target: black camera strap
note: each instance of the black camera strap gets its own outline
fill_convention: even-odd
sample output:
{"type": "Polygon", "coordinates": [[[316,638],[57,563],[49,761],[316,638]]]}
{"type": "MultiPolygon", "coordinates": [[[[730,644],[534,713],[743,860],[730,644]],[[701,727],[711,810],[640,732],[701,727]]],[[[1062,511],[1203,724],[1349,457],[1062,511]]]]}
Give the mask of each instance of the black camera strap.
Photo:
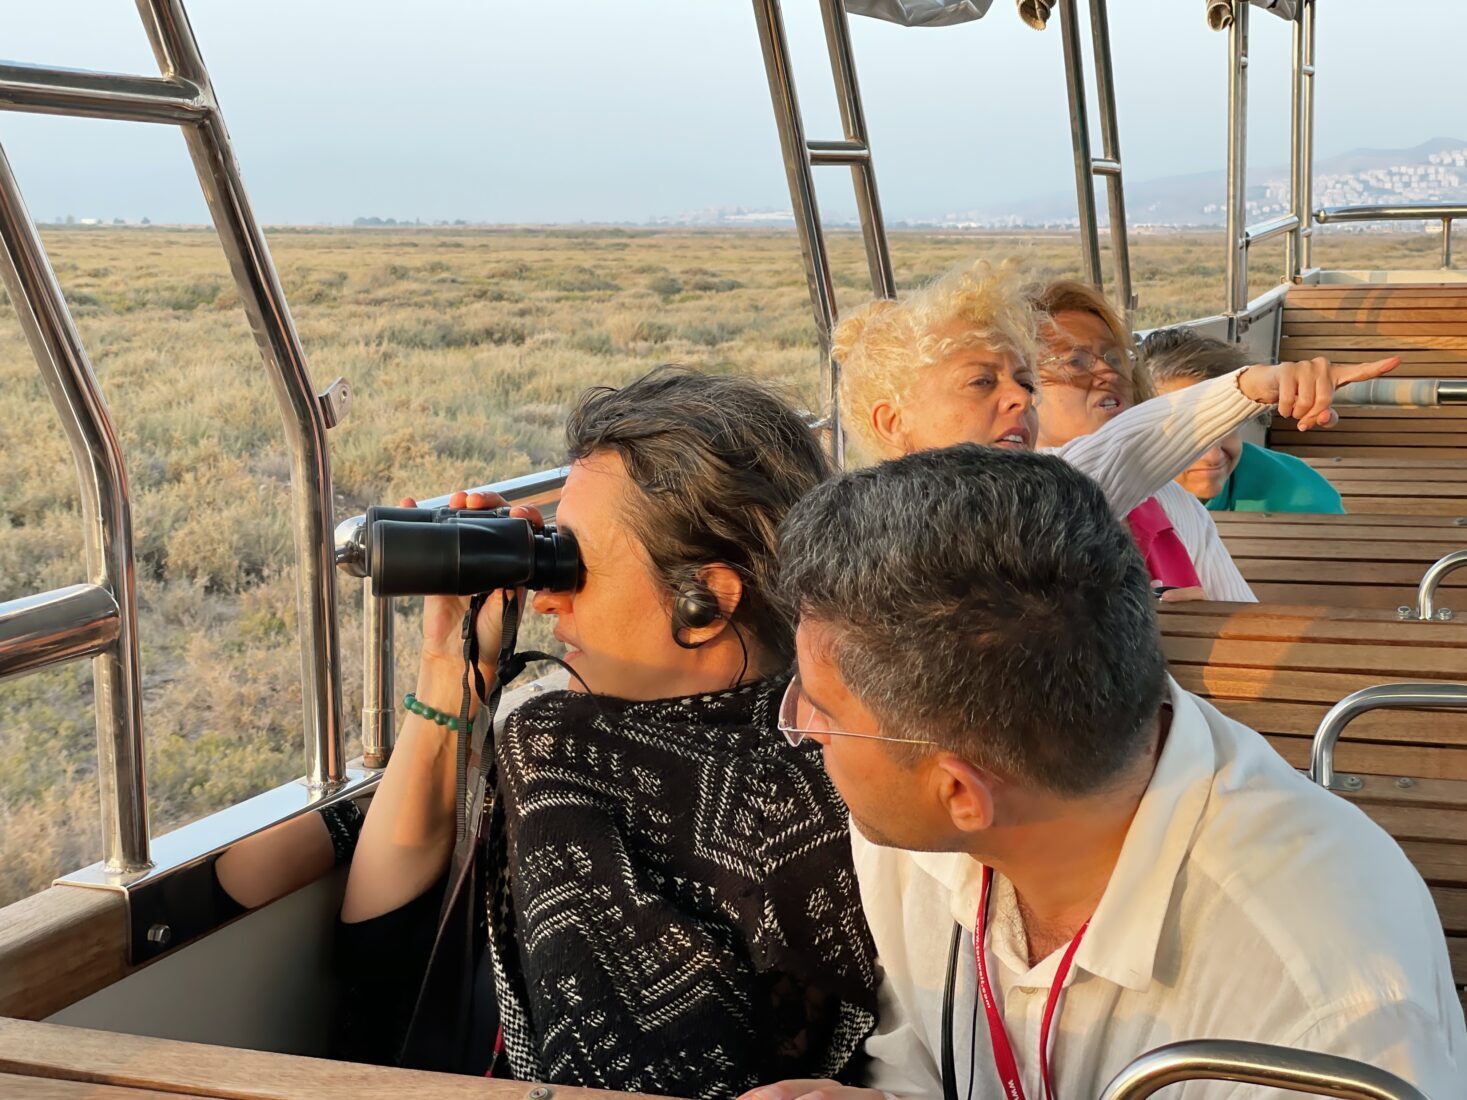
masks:
{"type": "MultiPolygon", "coordinates": [[[[397,1063],[402,1064],[424,1012],[431,984],[441,994],[457,997],[457,1011],[448,1018],[466,1027],[473,998],[473,918],[462,908],[467,888],[471,907],[477,854],[492,790],[495,783],[492,737],[494,722],[504,689],[533,661],[552,661],[568,671],[594,700],[586,681],[558,657],[538,651],[516,652],[521,614],[521,594],[513,590],[504,592],[501,644],[497,657],[494,687],[488,691],[480,667],[476,623],[488,594],[474,595],[462,625],[464,665],[460,719],[455,766],[455,841],[433,942],[397,1063]],[[448,957],[459,957],[459,973],[434,982],[434,966],[448,940],[455,940],[448,957]],[[482,703],[470,726],[471,690],[482,703]]],[[[470,1036],[442,1037],[451,1045],[470,1042],[470,1036]]]]}

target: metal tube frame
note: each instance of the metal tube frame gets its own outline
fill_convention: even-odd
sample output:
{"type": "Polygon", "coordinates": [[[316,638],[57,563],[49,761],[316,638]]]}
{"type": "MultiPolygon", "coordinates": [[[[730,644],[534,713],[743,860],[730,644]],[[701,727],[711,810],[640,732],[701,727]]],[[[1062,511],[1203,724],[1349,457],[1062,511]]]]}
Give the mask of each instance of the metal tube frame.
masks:
{"type": "Polygon", "coordinates": [[[326,417],[311,381],[305,356],[267,245],[248,200],[229,137],[182,0],[136,0],[157,61],[164,72],[198,86],[210,108],[198,123],[184,129],[186,143],[280,407],[291,459],[292,520],[296,565],[296,586],[300,625],[306,781],[314,788],[331,788],[345,778],[345,750],[341,716],[340,645],[336,620],[331,485],[326,417]]]}
{"type": "Polygon", "coordinates": [[[139,122],[179,124],[199,122],[210,109],[204,90],[194,83],[177,77],[152,77],[55,69],[7,62],[0,64],[0,109],[139,122]]]}
{"type": "Polygon", "coordinates": [[[808,141],[800,109],[780,0],[753,0],[753,7],[809,289],[822,359],[822,400],[826,406],[823,426],[829,429],[831,454],[837,467],[844,466],[844,439],[840,406],[840,366],[831,355],[831,335],[839,314],[812,170],[816,165],[846,165],[851,171],[874,296],[895,297],[895,285],[850,36],[848,17],[842,0],[819,0],[844,132],[844,141],[808,141]]]}
{"type": "Polygon", "coordinates": [[[1118,1073],[1101,1094],[1101,1100],[1142,1100],[1171,1085],[1196,1080],[1216,1080],[1258,1085],[1345,1100],[1429,1100],[1419,1089],[1383,1069],[1336,1055],[1239,1040],[1191,1040],[1164,1045],[1139,1057],[1118,1073]]]}
{"type": "Polygon", "coordinates": [[[1247,84],[1249,4],[1235,4],[1230,29],[1230,62],[1228,78],[1228,137],[1226,235],[1228,249],[1225,279],[1227,288],[1225,313],[1229,321],[1228,340],[1236,340],[1242,335],[1237,317],[1246,307],[1248,294],[1246,224],[1247,84]]]}
{"type": "Polygon", "coordinates": [[[1315,0],[1301,0],[1292,29],[1294,79],[1291,100],[1291,184],[1292,212],[1299,222],[1288,238],[1286,262],[1291,281],[1297,281],[1312,265],[1312,228],[1311,223],[1314,126],[1315,66],[1315,0]]]}
{"type": "Polygon", "coordinates": [[[1091,32],[1100,115],[1102,157],[1093,157],[1077,0],[1061,0],[1058,5],[1070,115],[1082,257],[1088,280],[1098,288],[1103,288],[1103,281],[1094,179],[1101,176],[1106,182],[1117,304],[1128,315],[1134,308],[1118,127],[1106,0],[1090,0],[1091,32]]]}
{"type": "MultiPolygon", "coordinates": [[[[150,867],[132,523],[123,456],[101,389],[4,151],[0,153],[0,273],[53,403],[67,434],[79,475],[86,564],[90,582],[109,596],[115,607],[117,637],[93,658],[104,864],[116,873],[133,873],[150,867]]],[[[98,618],[111,612],[95,609],[98,618]]]]}
{"type": "MultiPolygon", "coordinates": [[[[139,13],[164,76],[150,77],[0,63],[0,109],[181,126],[281,409],[292,459],[293,519],[302,646],[306,778],[313,791],[334,790],[346,777],[342,726],[327,428],[343,401],[339,391],[318,399],[265,241],[248,203],[225,125],[181,0],[136,0],[139,13]]],[[[104,398],[7,159],[0,151],[0,272],[73,450],[80,477],[89,584],[0,605],[0,676],[91,654],[94,663],[105,874],[136,877],[150,866],[131,514],[124,462],[104,398]]]]}
{"type": "Polygon", "coordinates": [[[36,670],[79,658],[97,656],[115,644],[120,637],[119,608],[113,593],[101,586],[93,584],[76,584],[68,587],[0,603],[0,679],[36,670]]]}
{"type": "Polygon", "coordinates": [[[1247,131],[1250,4],[1235,3],[1229,33],[1227,204],[1226,310],[1229,340],[1238,340],[1247,329],[1245,314],[1248,302],[1248,257],[1250,246],[1286,234],[1286,282],[1297,282],[1312,263],[1310,208],[1312,195],[1315,52],[1315,0],[1301,0],[1293,22],[1290,157],[1290,213],[1249,228],[1247,221],[1247,131]]]}
{"type": "Polygon", "coordinates": [[[1424,203],[1420,204],[1357,204],[1322,208],[1314,213],[1314,219],[1320,224],[1374,221],[1393,221],[1440,220],[1442,224],[1442,270],[1450,270],[1452,254],[1452,227],[1455,219],[1467,217],[1467,204],[1424,203]]]}
{"type": "Polygon", "coordinates": [[[1312,781],[1328,789],[1358,789],[1359,779],[1351,786],[1336,783],[1333,758],[1335,746],[1345,727],[1357,717],[1372,710],[1441,707],[1467,710],[1467,684],[1424,684],[1402,683],[1370,686],[1355,692],[1340,701],[1322,719],[1313,740],[1308,775],[1312,781]]]}

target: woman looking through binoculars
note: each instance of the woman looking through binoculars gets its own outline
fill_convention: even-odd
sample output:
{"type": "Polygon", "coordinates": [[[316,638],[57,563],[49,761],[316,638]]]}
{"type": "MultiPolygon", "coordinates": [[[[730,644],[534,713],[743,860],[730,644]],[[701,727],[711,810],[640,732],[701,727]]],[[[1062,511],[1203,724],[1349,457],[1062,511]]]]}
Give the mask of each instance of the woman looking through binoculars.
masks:
{"type": "MultiPolygon", "coordinates": [[[[415,711],[407,715],[352,857],[338,937],[348,963],[344,1052],[348,1057],[548,1082],[692,1097],[734,1096],[772,1076],[839,1076],[874,1022],[875,959],[854,884],[845,809],[824,773],[818,749],[792,746],[777,729],[779,705],[793,661],[793,625],[772,599],[777,526],[792,504],[829,473],[824,454],[798,414],[753,382],[664,368],[621,388],[585,392],[566,425],[571,468],[556,513],[557,528],[575,535],[584,572],[579,589],[536,593],[533,608],[554,618],[574,687],[538,695],[514,710],[492,742],[496,795],[478,856],[484,891],[468,905],[476,923],[468,952],[437,958],[430,983],[422,982],[455,838],[455,733],[442,723],[461,711],[466,597],[428,596],[415,711]]],[[[490,661],[499,650],[502,598],[486,600],[475,624],[480,654],[490,661]]],[[[451,503],[473,509],[500,506],[499,499],[471,494],[451,503]]],[[[509,513],[539,524],[538,514],[522,507],[509,513]]],[[[226,889],[240,877],[222,867],[226,889]]]]}

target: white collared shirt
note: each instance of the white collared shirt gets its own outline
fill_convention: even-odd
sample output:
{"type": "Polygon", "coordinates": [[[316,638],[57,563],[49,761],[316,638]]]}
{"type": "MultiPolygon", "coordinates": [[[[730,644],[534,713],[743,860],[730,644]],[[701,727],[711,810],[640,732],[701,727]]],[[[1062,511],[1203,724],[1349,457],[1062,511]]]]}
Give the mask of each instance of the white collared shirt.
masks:
{"type": "MultiPolygon", "coordinates": [[[[1052,1067],[1057,1100],[1092,1100],[1130,1060],[1163,1044],[1190,1038],[1242,1039],[1339,1054],[1391,1070],[1438,1100],[1467,1099],[1467,1030],[1449,967],[1442,927],[1427,888],[1396,843],[1357,808],[1299,776],[1261,737],[1171,682],[1171,731],[1065,985],[1054,1033],[1052,1067]]],[[[853,828],[853,850],[862,898],[883,969],[879,1028],[866,1044],[873,1059],[868,1084],[901,1097],[941,1097],[942,999],[954,920],[968,930],[957,973],[953,1048],[959,1096],[985,1100],[1001,1098],[986,1020],[979,1011],[970,1059],[976,981],[971,938],[981,882],[981,865],[965,854],[917,853],[875,846],[853,828]]],[[[1031,967],[1012,885],[996,876],[988,938],[990,972],[1029,1100],[1043,1100],[1038,1048],[1041,1013],[1061,951],[1031,967]]],[[[1165,1091],[1171,1100],[1255,1100],[1296,1095],[1231,1084],[1198,1082],[1165,1091]]]]}

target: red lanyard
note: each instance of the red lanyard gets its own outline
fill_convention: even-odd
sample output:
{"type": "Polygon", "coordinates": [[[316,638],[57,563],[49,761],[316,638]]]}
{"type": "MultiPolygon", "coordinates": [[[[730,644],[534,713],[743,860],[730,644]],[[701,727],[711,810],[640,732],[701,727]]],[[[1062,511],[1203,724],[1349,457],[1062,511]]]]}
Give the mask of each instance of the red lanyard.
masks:
{"type": "MultiPolygon", "coordinates": [[[[985,935],[993,871],[986,865],[983,869],[981,896],[974,932],[974,944],[979,992],[986,1013],[996,1067],[1006,1100],[1026,1100],[1018,1067],[1001,1012],[995,1001],[986,963],[985,935]]],[[[1055,1100],[1049,1061],[1050,1031],[1056,1015],[1057,1004],[1077,950],[1089,924],[1088,919],[1077,932],[1060,959],[1046,1002],[1041,1023],[1039,1051],[1041,1074],[1046,1100],[1055,1100]]]]}

